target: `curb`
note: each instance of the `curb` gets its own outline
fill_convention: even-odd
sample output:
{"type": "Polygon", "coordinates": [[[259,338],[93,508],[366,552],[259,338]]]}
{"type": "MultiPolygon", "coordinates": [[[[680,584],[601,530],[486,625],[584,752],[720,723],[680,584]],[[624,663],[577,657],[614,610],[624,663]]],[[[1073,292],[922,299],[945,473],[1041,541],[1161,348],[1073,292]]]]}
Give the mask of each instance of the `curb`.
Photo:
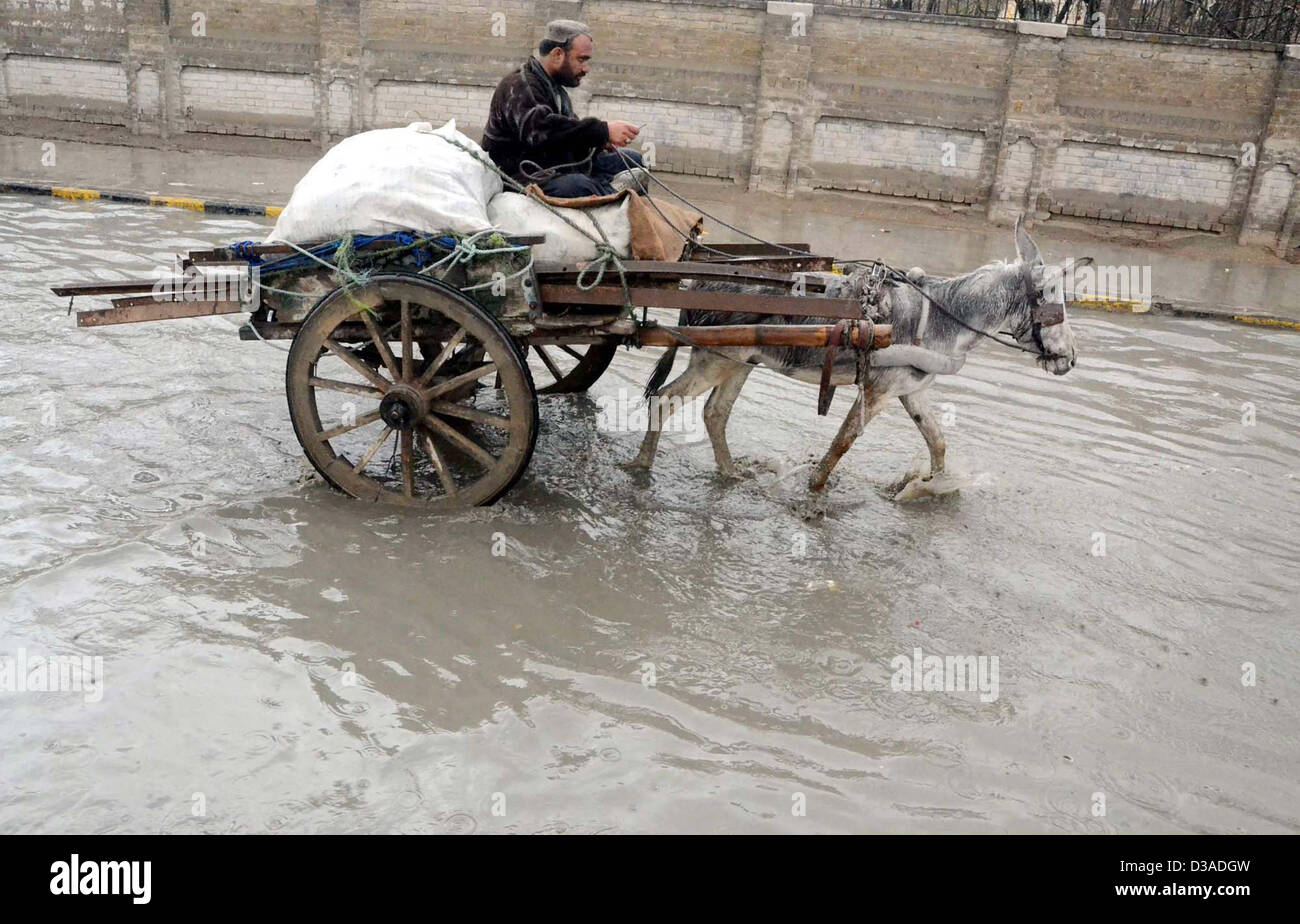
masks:
{"type": "Polygon", "coordinates": [[[140,194],[120,191],[49,185],[18,181],[0,181],[0,193],[16,193],[59,198],[76,201],[102,200],[134,204],[179,208],[198,212],[266,217],[277,218],[283,210],[283,206],[257,205],[184,197],[140,194]]]}
{"type": "MultiPolygon", "coordinates": [[[[134,204],[178,208],[199,212],[277,218],[283,210],[283,206],[243,204],[186,197],[148,195],[111,190],[104,190],[0,180],[0,193],[15,193],[54,197],[75,201],[102,200],[134,204]]],[[[1069,300],[1068,307],[1117,313],[1152,314],[1236,323],[1254,326],[1300,331],[1300,321],[1263,314],[1253,314],[1176,305],[1168,302],[1144,303],[1136,300],[1089,298],[1069,300]]]]}
{"type": "Polygon", "coordinates": [[[1115,313],[1147,314],[1236,323],[1247,325],[1300,331],[1300,321],[1261,313],[1249,313],[1239,310],[1205,308],[1160,301],[1145,303],[1135,300],[1097,298],[1071,299],[1066,305],[1072,309],[1100,310],[1115,313]]]}

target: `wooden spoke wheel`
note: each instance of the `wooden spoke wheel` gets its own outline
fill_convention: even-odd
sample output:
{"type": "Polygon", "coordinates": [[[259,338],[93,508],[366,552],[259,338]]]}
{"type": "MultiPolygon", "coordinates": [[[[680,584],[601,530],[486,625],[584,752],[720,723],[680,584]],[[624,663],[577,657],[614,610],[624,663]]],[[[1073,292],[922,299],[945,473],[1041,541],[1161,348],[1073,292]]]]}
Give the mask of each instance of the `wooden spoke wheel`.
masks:
{"type": "Polygon", "coordinates": [[[583,344],[549,344],[531,343],[526,348],[528,363],[540,394],[576,393],[586,391],[598,380],[610,364],[616,353],[617,344],[611,343],[583,344]]]}
{"type": "Polygon", "coordinates": [[[309,460],[331,486],[359,499],[426,508],[453,508],[490,504],[518,481],[530,458],[536,441],[538,416],[535,387],[521,349],[498,321],[458,291],[434,280],[405,273],[373,276],[363,287],[332,290],[315,305],[298,330],[288,356],[286,386],[293,427],[309,460]]]}

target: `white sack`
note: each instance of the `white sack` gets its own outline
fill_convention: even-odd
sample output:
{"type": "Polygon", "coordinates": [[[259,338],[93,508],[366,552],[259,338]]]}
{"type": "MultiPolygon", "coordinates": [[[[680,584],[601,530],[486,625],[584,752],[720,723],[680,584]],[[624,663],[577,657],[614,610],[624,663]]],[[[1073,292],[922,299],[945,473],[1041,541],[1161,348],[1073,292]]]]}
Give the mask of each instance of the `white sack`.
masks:
{"type": "MultiPolygon", "coordinates": [[[[594,259],[597,255],[595,242],[558,217],[537,201],[518,193],[503,192],[488,201],[487,213],[492,225],[507,235],[543,234],[547,237],[543,244],[531,245],[534,261],[541,263],[572,263],[594,259]]],[[[592,223],[593,218],[599,223],[609,241],[619,256],[625,258],[629,256],[631,235],[628,214],[630,197],[624,197],[620,201],[590,209],[563,209],[563,214],[601,241],[600,235],[592,223]]]]}
{"type": "Polygon", "coordinates": [[[323,156],[296,185],[268,240],[300,242],[337,239],[348,233],[379,234],[402,231],[474,233],[490,226],[486,203],[503,189],[501,177],[468,154],[437,136],[453,138],[487,160],[487,156],[477,144],[456,130],[454,119],[435,131],[428,122],[417,122],[406,127],[368,131],[346,138],[323,156]]]}

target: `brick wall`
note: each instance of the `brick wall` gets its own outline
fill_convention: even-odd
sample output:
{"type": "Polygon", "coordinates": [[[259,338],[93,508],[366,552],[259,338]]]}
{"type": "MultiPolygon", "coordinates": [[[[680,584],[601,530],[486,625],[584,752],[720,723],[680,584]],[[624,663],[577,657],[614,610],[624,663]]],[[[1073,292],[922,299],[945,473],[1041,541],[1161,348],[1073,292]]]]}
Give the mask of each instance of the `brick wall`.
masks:
{"type": "Polygon", "coordinates": [[[641,126],[637,146],[652,145],[655,168],[673,172],[735,178],[742,176],[748,164],[744,143],[744,112],[738,107],[600,96],[593,97],[587,112],[605,120],[620,118],[641,126]]]}
{"type": "Polygon", "coordinates": [[[492,88],[409,81],[380,81],[371,94],[373,104],[369,125],[376,128],[400,126],[416,121],[429,121],[437,125],[455,118],[458,129],[473,137],[479,137],[485,124],[492,92],[492,88]]]}
{"type": "Polygon", "coordinates": [[[477,136],[495,83],[533,49],[544,21],[561,17],[584,19],[596,34],[594,72],[574,97],[580,112],[641,123],[660,170],[722,177],[788,195],[824,188],[975,204],[1002,222],[1023,209],[1221,231],[1289,253],[1300,224],[1300,48],[1115,33],[1103,38],[1051,24],[942,18],[778,0],[126,0],[0,0],[0,123],[6,131],[189,147],[308,145],[319,150],[357,130],[453,117],[461,128],[477,136]]]}
{"type": "Polygon", "coordinates": [[[268,137],[311,138],[315,120],[315,97],[312,77],[304,74],[280,74],[249,70],[209,67],[183,67],[180,82],[185,108],[185,117],[191,130],[221,133],[237,133],[251,128],[268,137]]]}
{"type": "Polygon", "coordinates": [[[1189,227],[1223,228],[1222,221],[1231,203],[1237,163],[1228,158],[1113,145],[1066,143],[1057,148],[1049,195],[1052,212],[1138,222],[1179,224],[1189,227]]]}
{"type": "Polygon", "coordinates": [[[122,64],[115,62],[19,55],[9,55],[4,60],[5,82],[10,100],[29,107],[106,108],[125,108],[128,100],[126,72],[122,64]]]}
{"type": "Polygon", "coordinates": [[[940,194],[932,191],[939,176],[947,199],[970,202],[981,196],[979,182],[985,154],[985,136],[975,132],[862,120],[823,118],[817,123],[813,143],[813,176],[817,186],[852,189],[881,194],[922,198],[938,198],[940,194]]]}

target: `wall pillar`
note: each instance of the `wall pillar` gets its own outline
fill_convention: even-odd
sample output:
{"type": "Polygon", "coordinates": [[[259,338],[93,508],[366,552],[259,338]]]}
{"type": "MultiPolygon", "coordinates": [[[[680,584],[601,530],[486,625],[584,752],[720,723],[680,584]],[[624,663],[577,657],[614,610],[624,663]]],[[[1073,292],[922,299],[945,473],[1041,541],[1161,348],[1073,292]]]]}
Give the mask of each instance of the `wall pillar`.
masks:
{"type": "Polygon", "coordinates": [[[1293,238],[1300,215],[1300,45],[1288,45],[1282,55],[1272,110],[1257,157],[1257,164],[1238,237],[1240,244],[1261,244],[1272,247],[1279,256],[1289,256],[1296,246],[1293,238]]]}
{"type": "Polygon", "coordinates": [[[759,92],[754,118],[753,139],[748,189],[782,193],[791,197],[799,185],[800,172],[811,160],[812,135],[820,109],[810,102],[810,70],[812,54],[812,22],[814,6],[810,3],[768,1],[765,19],[759,75],[759,92]]]}
{"type": "Polygon", "coordinates": [[[362,130],[365,125],[363,78],[364,58],[361,35],[360,0],[317,0],[318,47],[319,55],[314,76],[316,99],[316,120],[315,141],[324,150],[334,142],[362,130]]]}
{"type": "MultiPolygon", "coordinates": [[[[127,75],[129,126],[132,134],[171,137],[168,101],[169,50],[170,42],[164,2],[160,0],[140,0],[126,5],[124,9],[127,45],[123,63],[127,75]]],[[[173,86],[172,94],[179,90],[173,86]]]]}
{"type": "Polygon", "coordinates": [[[1017,20],[1017,42],[1012,55],[997,164],[988,206],[988,218],[995,223],[1012,223],[1022,211],[1031,213],[1039,209],[1038,198],[1050,181],[1050,172],[1064,134],[1057,104],[1062,52],[1068,31],[1067,25],[1017,20]]]}

